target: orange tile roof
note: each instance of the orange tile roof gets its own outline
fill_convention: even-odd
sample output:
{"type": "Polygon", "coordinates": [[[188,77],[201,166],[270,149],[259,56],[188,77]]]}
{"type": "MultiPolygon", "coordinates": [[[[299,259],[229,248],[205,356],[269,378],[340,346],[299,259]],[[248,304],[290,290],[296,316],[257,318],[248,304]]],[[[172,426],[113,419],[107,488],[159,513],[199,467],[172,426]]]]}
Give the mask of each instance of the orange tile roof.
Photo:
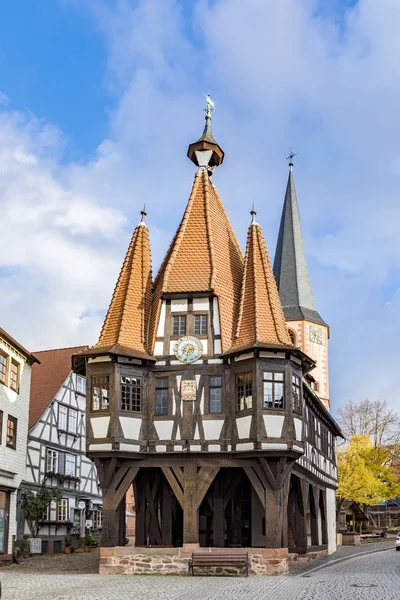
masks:
{"type": "Polygon", "coordinates": [[[150,325],[149,350],[153,351],[158,320],[160,312],[162,295],[166,293],[189,292],[212,292],[218,297],[220,316],[222,349],[226,350],[231,346],[240,294],[241,281],[243,270],[243,254],[217,191],[205,170],[199,170],[196,174],[191,194],[184,215],[155,280],[150,325]]]}
{"type": "Polygon", "coordinates": [[[82,346],[78,347],[65,348],[34,352],[41,364],[33,364],[32,369],[30,399],[28,428],[30,429],[40,418],[66,379],[71,370],[71,356],[86,350],[89,346],[82,346]]]}
{"type": "Polygon", "coordinates": [[[267,248],[261,227],[254,221],[249,227],[247,241],[242,288],[235,338],[229,352],[256,346],[292,346],[284,316],[282,307],[267,248]]]}
{"type": "Polygon", "coordinates": [[[93,348],[116,348],[121,347],[128,348],[142,358],[148,357],[147,346],[147,328],[149,319],[152,289],[151,255],[148,229],[145,223],[141,222],[136,226],[123,264],[114,291],[99,339],[93,348]]]}

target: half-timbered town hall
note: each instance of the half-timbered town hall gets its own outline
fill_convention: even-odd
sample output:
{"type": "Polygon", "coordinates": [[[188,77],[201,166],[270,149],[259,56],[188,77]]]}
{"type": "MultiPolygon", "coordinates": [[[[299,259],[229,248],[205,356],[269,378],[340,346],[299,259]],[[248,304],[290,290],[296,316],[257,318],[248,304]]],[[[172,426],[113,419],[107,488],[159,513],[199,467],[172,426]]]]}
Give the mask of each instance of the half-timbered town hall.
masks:
{"type": "Polygon", "coordinates": [[[335,491],[336,485],[335,436],[341,433],[329,412],[327,353],[329,329],[315,308],[304,250],[291,164],[276,254],[275,277],[264,237],[255,210],[251,211],[244,256],[213,180],[225,154],[213,136],[209,101],[203,135],[188,147],[188,157],[196,167],[192,189],[181,221],[156,277],[152,276],[149,232],[144,214],[134,231],[97,344],[74,358],[74,369],[87,377],[87,453],[96,463],[103,495],[103,519],[101,573],[186,572],[188,558],[197,550],[232,553],[245,547],[253,574],[266,574],[286,571],[289,552],[300,554],[335,551],[335,491]],[[135,547],[125,546],[125,493],[133,481],[136,506],[135,547]]]}

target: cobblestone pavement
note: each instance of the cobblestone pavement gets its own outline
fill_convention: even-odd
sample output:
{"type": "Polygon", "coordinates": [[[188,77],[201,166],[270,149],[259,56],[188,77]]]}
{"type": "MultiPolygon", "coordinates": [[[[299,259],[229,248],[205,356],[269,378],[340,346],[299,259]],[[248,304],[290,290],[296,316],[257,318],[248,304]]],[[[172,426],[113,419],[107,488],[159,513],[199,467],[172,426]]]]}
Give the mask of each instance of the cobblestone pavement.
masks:
{"type": "Polygon", "coordinates": [[[2,600],[20,600],[21,596],[34,600],[113,600],[117,598],[139,600],[245,600],[398,600],[400,596],[400,553],[391,550],[355,557],[337,564],[331,564],[313,574],[293,576],[236,578],[214,577],[117,576],[102,577],[97,575],[50,575],[46,573],[29,574],[10,570],[0,570],[0,580],[2,587],[2,600]]]}
{"type": "Polygon", "coordinates": [[[26,559],[20,564],[14,563],[0,570],[0,579],[2,572],[29,573],[36,573],[59,574],[63,573],[74,574],[98,574],[100,554],[99,549],[95,548],[88,553],[82,551],[78,551],[71,554],[55,554],[35,556],[26,559]]]}
{"type": "Polygon", "coordinates": [[[297,563],[295,562],[290,564],[290,574],[297,575],[309,572],[333,562],[365,553],[377,552],[395,548],[395,536],[391,539],[381,540],[382,541],[364,543],[359,546],[339,546],[335,553],[309,562],[310,563],[297,563]]]}

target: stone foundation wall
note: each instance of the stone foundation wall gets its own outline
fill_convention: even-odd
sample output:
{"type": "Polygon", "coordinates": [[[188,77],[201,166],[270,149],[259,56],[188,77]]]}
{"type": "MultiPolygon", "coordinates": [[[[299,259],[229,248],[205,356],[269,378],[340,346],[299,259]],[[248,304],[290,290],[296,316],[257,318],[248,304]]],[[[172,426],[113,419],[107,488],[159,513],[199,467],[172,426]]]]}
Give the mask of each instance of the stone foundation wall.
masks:
{"type": "MultiPolygon", "coordinates": [[[[178,548],[120,547],[108,548],[100,547],[100,575],[114,575],[155,574],[188,575],[188,561],[194,551],[209,552],[249,552],[249,574],[256,575],[279,575],[288,571],[288,549],[240,548],[235,549],[229,548],[201,548],[197,545],[193,544],[178,548]]],[[[232,566],[218,567],[198,569],[195,571],[200,574],[239,575],[243,574],[243,569],[232,566]]]]}
{"type": "Polygon", "coordinates": [[[313,561],[315,559],[320,558],[324,556],[328,556],[328,550],[322,550],[320,551],[312,551],[305,553],[289,553],[289,562],[296,562],[305,563],[313,561]]]}

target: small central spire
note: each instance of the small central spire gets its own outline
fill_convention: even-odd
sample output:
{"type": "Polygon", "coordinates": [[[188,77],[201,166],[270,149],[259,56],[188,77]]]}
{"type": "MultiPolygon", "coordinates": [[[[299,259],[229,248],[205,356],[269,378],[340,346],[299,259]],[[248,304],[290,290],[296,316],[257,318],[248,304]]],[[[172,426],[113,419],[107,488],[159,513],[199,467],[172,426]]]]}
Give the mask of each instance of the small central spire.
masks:
{"type": "Polygon", "coordinates": [[[254,224],[256,223],[255,218],[256,214],[257,214],[254,207],[254,203],[252,204],[252,208],[250,212],[250,213],[252,217],[252,219],[251,223],[254,224]]]}
{"type": "Polygon", "coordinates": [[[140,212],[141,216],[141,223],[145,224],[145,218],[147,215],[146,208],[146,204],[144,203],[142,211],[140,212]]]}
{"type": "Polygon", "coordinates": [[[204,109],[206,113],[205,118],[205,124],[203,132],[199,139],[195,142],[189,145],[187,156],[200,170],[209,172],[208,173],[210,177],[217,166],[219,166],[223,161],[224,157],[224,153],[214,138],[212,132],[211,125],[212,113],[215,109],[215,105],[209,93],[206,97],[207,107],[204,109]]]}

